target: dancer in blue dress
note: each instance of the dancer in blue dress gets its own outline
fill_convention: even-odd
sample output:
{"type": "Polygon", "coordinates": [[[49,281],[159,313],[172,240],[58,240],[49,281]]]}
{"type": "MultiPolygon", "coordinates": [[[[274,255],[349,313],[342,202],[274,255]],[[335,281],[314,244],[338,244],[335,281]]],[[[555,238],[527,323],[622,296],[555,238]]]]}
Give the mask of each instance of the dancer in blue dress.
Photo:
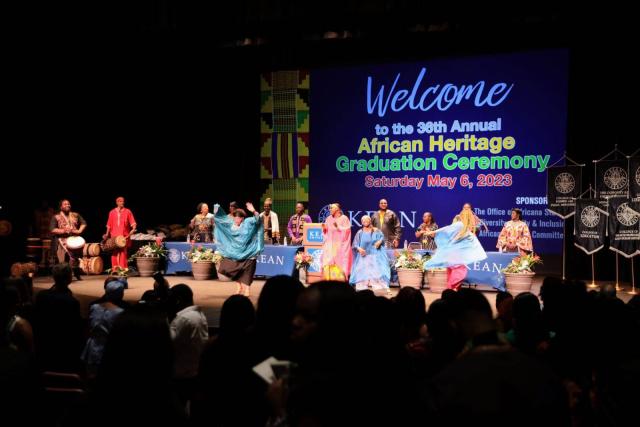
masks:
{"type": "Polygon", "coordinates": [[[251,203],[247,202],[246,207],[251,216],[249,218],[243,209],[236,209],[231,219],[218,204],[215,205],[214,214],[216,225],[214,232],[218,249],[224,257],[218,267],[218,272],[229,277],[238,283],[236,293],[249,297],[250,289],[256,269],[257,257],[262,251],[264,247],[264,242],[262,238],[263,224],[259,219],[259,215],[251,203]]]}
{"type": "Polygon", "coordinates": [[[362,228],[356,234],[352,243],[352,247],[355,255],[349,281],[352,286],[355,286],[356,290],[364,290],[370,287],[374,290],[379,289],[386,290],[387,294],[390,294],[389,284],[390,278],[390,269],[389,262],[384,245],[384,236],[381,231],[371,225],[371,218],[366,215],[361,218],[362,228]]]}
{"type": "Polygon", "coordinates": [[[471,210],[464,210],[454,218],[454,222],[450,225],[433,231],[429,231],[428,235],[435,237],[435,241],[438,248],[433,257],[426,261],[424,265],[424,269],[443,268],[447,268],[447,282],[448,288],[457,290],[460,284],[467,274],[467,265],[476,262],[486,259],[487,256],[478,239],[470,230],[474,220],[471,210]]]}

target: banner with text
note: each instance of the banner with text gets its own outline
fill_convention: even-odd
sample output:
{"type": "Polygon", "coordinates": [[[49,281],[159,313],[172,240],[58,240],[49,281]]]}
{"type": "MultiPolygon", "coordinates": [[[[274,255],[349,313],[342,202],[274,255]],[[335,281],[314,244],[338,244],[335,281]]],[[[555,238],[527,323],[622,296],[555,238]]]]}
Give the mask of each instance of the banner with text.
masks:
{"type": "Polygon", "coordinates": [[[562,218],[565,219],[575,214],[575,200],[579,197],[581,190],[582,167],[578,166],[562,166],[560,167],[552,167],[547,170],[547,186],[548,210],[562,218]]]}
{"type": "Polygon", "coordinates": [[[597,162],[595,167],[596,173],[596,182],[597,198],[600,200],[601,206],[607,206],[607,199],[618,197],[627,197],[629,181],[628,176],[628,161],[625,159],[622,160],[604,161],[597,162]]]}
{"type": "Polygon", "coordinates": [[[503,224],[510,219],[510,209],[519,207],[531,230],[536,253],[561,253],[564,222],[546,210],[546,171],[552,159],[561,157],[566,146],[568,52],[564,50],[545,50],[486,56],[436,59],[418,63],[383,64],[346,68],[313,70],[311,75],[310,106],[315,125],[311,129],[311,139],[314,150],[310,160],[312,173],[310,177],[310,213],[315,220],[322,221],[327,214],[329,202],[340,202],[354,227],[360,227],[360,216],[377,211],[379,199],[386,198],[390,208],[398,214],[403,228],[403,240],[413,241],[425,211],[430,211],[440,227],[449,224],[466,202],[471,203],[476,213],[487,225],[490,230],[480,232],[479,237],[486,250],[494,248],[503,224]]]}
{"type": "Polygon", "coordinates": [[[608,213],[601,208],[598,199],[577,199],[575,205],[574,238],[574,245],[583,250],[586,254],[590,255],[602,249],[604,246],[607,227],[607,219],[608,213]]]}
{"type": "Polygon", "coordinates": [[[608,229],[610,249],[628,258],[640,254],[640,202],[633,202],[628,198],[614,198],[609,200],[609,225],[608,229]]]}

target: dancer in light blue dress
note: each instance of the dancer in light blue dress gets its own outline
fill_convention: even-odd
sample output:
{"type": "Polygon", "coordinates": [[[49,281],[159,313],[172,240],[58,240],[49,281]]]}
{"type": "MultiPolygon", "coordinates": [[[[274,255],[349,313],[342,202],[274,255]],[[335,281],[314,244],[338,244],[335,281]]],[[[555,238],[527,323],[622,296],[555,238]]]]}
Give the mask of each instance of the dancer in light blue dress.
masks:
{"type": "Polygon", "coordinates": [[[389,262],[384,245],[384,235],[380,230],[371,226],[371,218],[366,215],[361,218],[362,229],[357,232],[352,243],[352,247],[355,255],[349,282],[353,286],[358,290],[368,289],[369,285],[372,289],[383,289],[390,293],[389,285],[390,277],[390,269],[389,262]]]}
{"type": "Polygon", "coordinates": [[[432,231],[428,232],[430,236],[435,236],[435,241],[438,248],[433,257],[426,261],[424,265],[425,270],[436,268],[447,268],[447,282],[448,288],[457,290],[467,273],[467,265],[476,262],[481,261],[487,258],[486,254],[475,234],[469,231],[469,227],[473,220],[470,211],[463,210],[455,219],[451,225],[432,231]]]}
{"type": "Polygon", "coordinates": [[[257,257],[262,251],[264,247],[264,242],[262,238],[263,228],[263,222],[259,219],[259,215],[251,203],[247,202],[246,209],[252,215],[248,217],[243,209],[235,209],[232,218],[228,216],[218,204],[214,205],[214,216],[216,224],[214,232],[217,248],[223,257],[218,266],[218,273],[225,275],[237,282],[236,294],[240,294],[250,297],[250,289],[256,269],[257,257]]]}

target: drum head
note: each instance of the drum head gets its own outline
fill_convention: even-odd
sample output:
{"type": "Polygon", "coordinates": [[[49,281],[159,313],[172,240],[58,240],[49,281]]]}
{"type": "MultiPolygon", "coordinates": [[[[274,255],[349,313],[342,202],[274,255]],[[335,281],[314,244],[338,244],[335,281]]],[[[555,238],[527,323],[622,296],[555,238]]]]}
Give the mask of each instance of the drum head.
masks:
{"type": "Polygon", "coordinates": [[[69,249],[81,249],[85,244],[85,239],[79,236],[72,236],[68,238],[67,239],[66,244],[69,249]]]}
{"type": "Polygon", "coordinates": [[[126,238],[123,236],[116,236],[115,238],[115,242],[116,246],[120,248],[124,248],[126,245],[126,238]]]}

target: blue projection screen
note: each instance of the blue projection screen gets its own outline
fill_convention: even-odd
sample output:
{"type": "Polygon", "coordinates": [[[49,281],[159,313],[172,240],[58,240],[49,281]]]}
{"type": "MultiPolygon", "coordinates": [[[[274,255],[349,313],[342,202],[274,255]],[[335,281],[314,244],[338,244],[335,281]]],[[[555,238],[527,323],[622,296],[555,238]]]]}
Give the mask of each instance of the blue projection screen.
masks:
{"type": "Polygon", "coordinates": [[[556,254],[561,252],[563,225],[561,220],[546,211],[546,167],[563,155],[566,145],[567,100],[568,92],[568,52],[564,50],[546,50],[533,52],[437,59],[414,63],[404,63],[312,70],[310,84],[311,141],[310,172],[310,213],[315,220],[324,220],[329,202],[339,202],[354,227],[360,227],[360,216],[377,210],[379,199],[385,198],[403,222],[403,240],[415,241],[414,232],[421,222],[423,212],[430,211],[440,226],[448,225],[466,202],[471,203],[477,215],[487,223],[489,230],[478,235],[486,251],[494,250],[498,235],[512,208],[519,208],[531,228],[535,252],[556,254]]]}

